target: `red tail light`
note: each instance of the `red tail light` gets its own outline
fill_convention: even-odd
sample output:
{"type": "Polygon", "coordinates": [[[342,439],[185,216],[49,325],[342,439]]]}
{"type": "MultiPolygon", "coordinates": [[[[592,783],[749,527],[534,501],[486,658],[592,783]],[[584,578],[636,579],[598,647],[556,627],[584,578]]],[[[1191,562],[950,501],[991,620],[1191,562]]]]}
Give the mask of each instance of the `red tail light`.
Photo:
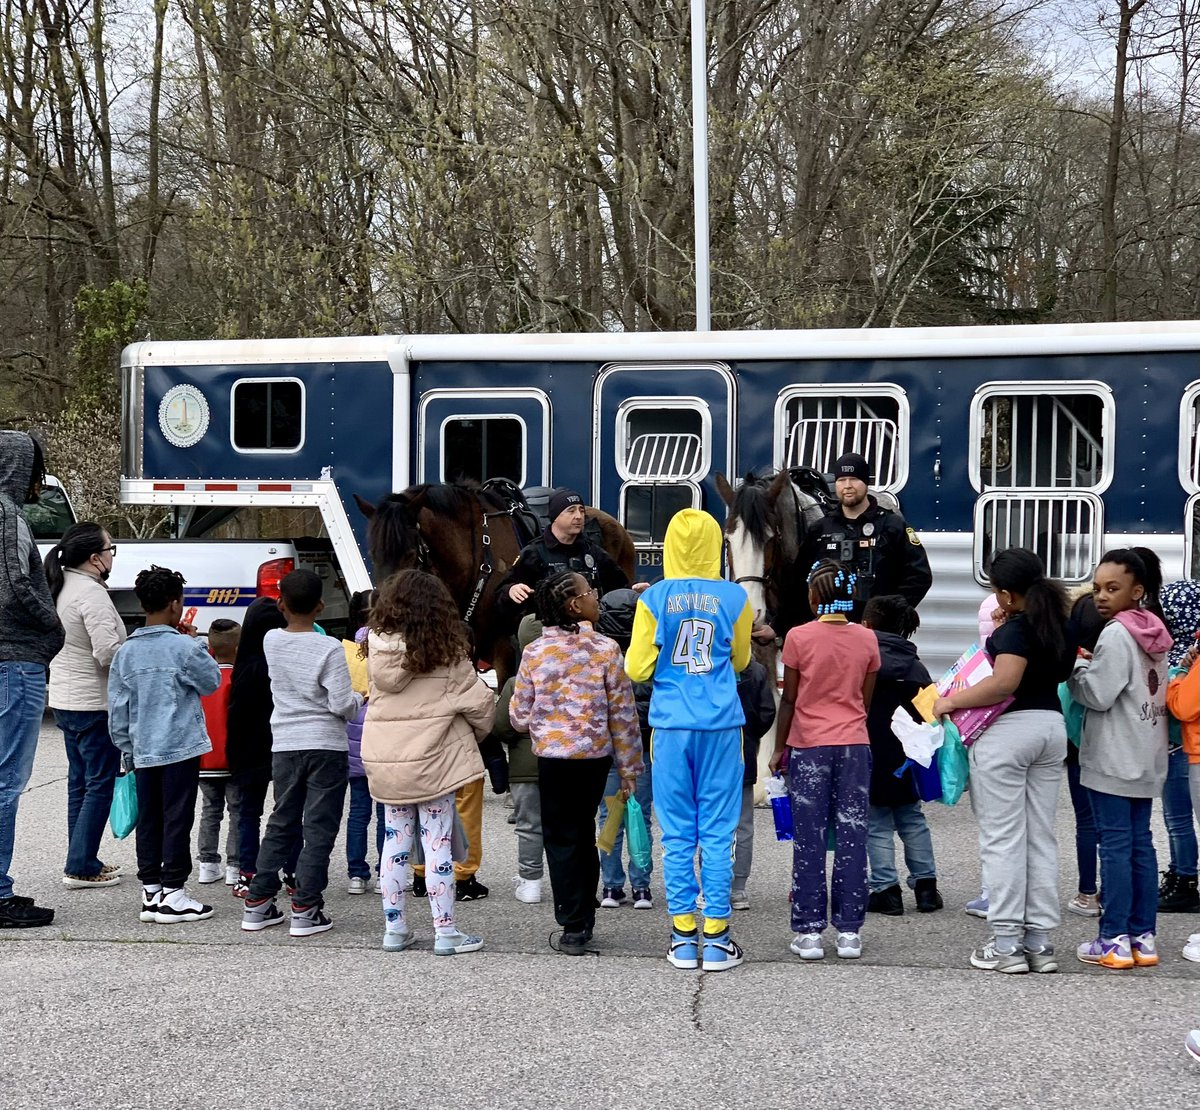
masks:
{"type": "Polygon", "coordinates": [[[257,573],[256,588],[257,596],[277,598],[280,596],[280,581],[295,569],[295,561],[289,557],[265,562],[259,566],[257,573]]]}

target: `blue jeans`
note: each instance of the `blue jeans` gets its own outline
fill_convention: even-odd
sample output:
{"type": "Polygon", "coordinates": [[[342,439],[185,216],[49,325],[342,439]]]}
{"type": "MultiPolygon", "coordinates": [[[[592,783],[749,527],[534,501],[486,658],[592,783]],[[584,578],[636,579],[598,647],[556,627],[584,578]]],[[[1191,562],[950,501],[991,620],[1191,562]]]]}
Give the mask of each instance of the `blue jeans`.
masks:
{"type": "Polygon", "coordinates": [[[870,806],[868,842],[869,887],[872,892],[884,890],[898,884],[899,880],[896,867],[894,836],[899,834],[904,850],[905,863],[909,873],[908,884],[911,889],[919,879],[936,879],[936,871],[931,834],[920,801],[898,806],[870,806]]]}
{"type": "MultiPolygon", "coordinates": [[[[1070,797],[1074,812],[1076,829],[1076,847],[1079,894],[1097,894],[1097,857],[1098,837],[1095,817],[1091,801],[1092,792],[1080,784],[1080,766],[1076,760],[1067,764],[1067,775],[1070,797]]],[[[1184,793],[1187,794],[1187,771],[1185,762],[1184,769],[1184,793]]],[[[1189,824],[1190,820],[1190,806],[1189,802],[1189,824]]]]}
{"type": "Polygon", "coordinates": [[[1090,795],[1099,833],[1101,877],[1104,894],[1099,931],[1101,937],[1110,938],[1125,934],[1132,936],[1155,931],[1158,895],[1157,860],[1150,829],[1151,799],[1128,798],[1091,790],[1090,795]]]}
{"type": "Polygon", "coordinates": [[[67,797],[68,848],[64,874],[79,877],[91,877],[99,874],[102,864],[97,854],[111,807],[115,781],[120,767],[120,754],[110,737],[107,711],[77,711],[54,709],[54,718],[63,735],[68,764],[67,797]]]}
{"type": "MultiPolygon", "coordinates": [[[[625,880],[625,873],[622,863],[622,851],[624,840],[624,824],[617,831],[612,853],[600,852],[600,861],[602,886],[606,888],[623,888],[625,880]]],[[[637,780],[634,796],[643,810],[652,848],[653,844],[653,827],[651,819],[653,797],[651,763],[645,759],[645,771],[637,780]]],[[[632,890],[649,889],[653,864],[642,870],[630,856],[629,863],[629,875],[632,890]]],[[[613,796],[620,788],[620,779],[616,766],[610,771],[604,790],[604,797],[613,796]]],[[[599,810],[599,824],[602,828],[607,816],[607,806],[602,800],[599,810]]]]}
{"type": "Polygon", "coordinates": [[[1168,775],[1163,787],[1162,797],[1164,822],[1167,831],[1172,869],[1181,876],[1195,877],[1198,870],[1198,845],[1189,790],[1188,767],[1188,755],[1180,748],[1170,753],[1168,761],[1168,775]]]}
{"type": "Polygon", "coordinates": [[[13,895],[13,884],[10,876],[18,802],[31,776],[40,726],[45,707],[47,676],[45,667],[40,664],[15,662],[0,662],[0,901],[13,895]]]}
{"type": "MultiPolygon", "coordinates": [[[[349,808],[346,827],[346,850],[348,877],[368,879],[372,873],[366,859],[367,845],[367,834],[370,821],[373,801],[370,793],[366,775],[349,777],[349,808]]],[[[374,803],[376,819],[376,874],[379,874],[379,862],[382,852],[385,825],[384,808],[381,803],[374,803]]]]}

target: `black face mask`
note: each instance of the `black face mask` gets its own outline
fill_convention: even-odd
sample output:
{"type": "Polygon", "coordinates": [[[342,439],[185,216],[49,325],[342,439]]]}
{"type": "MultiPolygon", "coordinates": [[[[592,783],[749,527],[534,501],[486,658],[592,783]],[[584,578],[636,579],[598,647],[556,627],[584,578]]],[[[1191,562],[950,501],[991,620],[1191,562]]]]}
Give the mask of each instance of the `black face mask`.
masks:
{"type": "Polygon", "coordinates": [[[99,577],[101,581],[106,583],[110,576],[111,572],[111,568],[101,571],[99,577]]]}

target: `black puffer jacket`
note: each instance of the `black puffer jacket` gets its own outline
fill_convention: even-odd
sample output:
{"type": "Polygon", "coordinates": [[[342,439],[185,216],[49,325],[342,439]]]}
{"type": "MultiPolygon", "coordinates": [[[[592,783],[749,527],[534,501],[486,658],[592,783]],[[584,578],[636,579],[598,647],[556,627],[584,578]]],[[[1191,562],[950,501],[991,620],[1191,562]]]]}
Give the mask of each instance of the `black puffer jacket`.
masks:
{"type": "Polygon", "coordinates": [[[870,805],[897,806],[910,804],[918,800],[912,773],[907,771],[898,779],[894,773],[906,760],[901,744],[891,730],[891,720],[896,707],[903,706],[915,720],[921,720],[911,705],[912,698],[931,681],[928,671],[918,657],[915,644],[897,635],[876,630],[881,660],[867,721],[872,757],[870,805]]]}

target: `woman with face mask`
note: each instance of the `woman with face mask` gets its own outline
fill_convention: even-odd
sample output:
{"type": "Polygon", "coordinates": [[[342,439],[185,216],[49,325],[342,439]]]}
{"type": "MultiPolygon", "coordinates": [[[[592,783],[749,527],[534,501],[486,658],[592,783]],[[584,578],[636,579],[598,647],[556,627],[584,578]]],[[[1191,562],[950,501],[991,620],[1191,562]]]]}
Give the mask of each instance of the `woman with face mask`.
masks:
{"type": "Polygon", "coordinates": [[[45,558],[46,577],[66,634],[65,645],[50,663],[48,701],[64,738],[68,764],[68,850],[62,884],[71,889],[88,889],[115,885],[120,881],[119,868],[101,863],[97,853],[111,804],[121,757],[109,734],[107,688],[110,663],[127,634],[105,584],[111,573],[116,547],[108,533],[97,523],[82,522],[72,525],[45,558]]]}

